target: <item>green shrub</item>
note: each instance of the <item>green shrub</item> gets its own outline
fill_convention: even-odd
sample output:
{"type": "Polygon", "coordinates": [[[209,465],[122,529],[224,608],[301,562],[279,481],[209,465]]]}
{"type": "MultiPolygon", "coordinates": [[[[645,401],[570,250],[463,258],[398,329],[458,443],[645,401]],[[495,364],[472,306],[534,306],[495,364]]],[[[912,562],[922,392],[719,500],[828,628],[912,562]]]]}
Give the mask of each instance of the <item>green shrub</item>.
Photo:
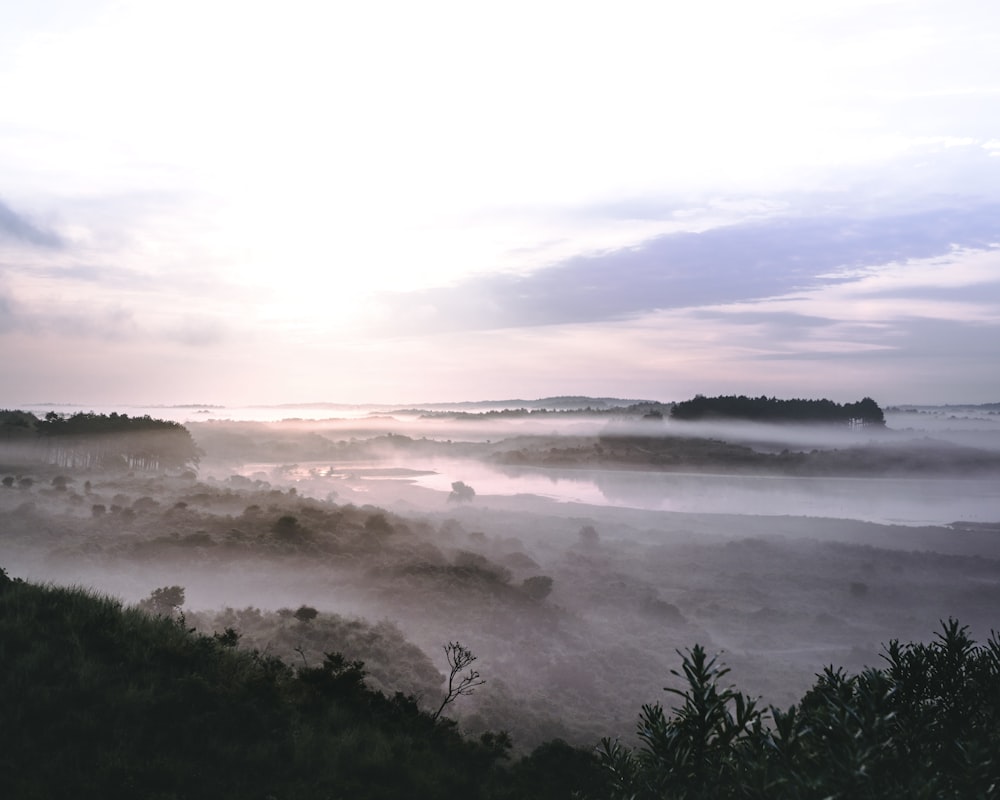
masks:
{"type": "Polygon", "coordinates": [[[728,673],[698,645],[682,656],[683,689],[667,688],[683,700],[668,716],[659,704],[643,706],[637,729],[642,746],[635,751],[605,738],[599,752],[612,787],[609,798],[622,798],[800,798],[995,798],[1000,796],[1000,643],[995,632],[984,646],[977,645],[957,621],[948,620],[932,644],[888,644],[883,655],[886,665],[849,676],[843,669],[827,667],[796,707],[761,711],[752,700],[719,682],[728,673]]]}

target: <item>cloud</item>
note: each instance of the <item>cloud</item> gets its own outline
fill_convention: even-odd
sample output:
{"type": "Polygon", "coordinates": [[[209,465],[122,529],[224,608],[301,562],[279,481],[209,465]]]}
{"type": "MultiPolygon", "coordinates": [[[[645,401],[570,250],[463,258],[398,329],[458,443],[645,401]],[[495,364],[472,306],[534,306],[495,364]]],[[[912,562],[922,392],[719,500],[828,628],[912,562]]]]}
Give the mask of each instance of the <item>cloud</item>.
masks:
{"type": "Polygon", "coordinates": [[[134,339],[141,334],[141,327],[137,324],[135,313],[128,307],[113,301],[91,302],[92,298],[81,295],[59,301],[31,299],[11,293],[0,295],[0,334],[7,336],[27,335],[47,338],[54,337],[76,344],[86,341],[101,341],[108,342],[134,339]]]}
{"type": "Polygon", "coordinates": [[[100,308],[91,309],[87,308],[75,311],[64,310],[54,314],[36,314],[25,320],[25,329],[75,340],[86,339],[90,340],[117,341],[136,338],[140,331],[132,311],[117,305],[107,305],[100,308]]]}
{"type": "Polygon", "coordinates": [[[10,298],[0,294],[0,334],[6,333],[15,329],[17,325],[17,320],[14,305],[10,298]]]}
{"type": "Polygon", "coordinates": [[[29,307],[0,295],[0,334],[23,334],[64,339],[79,343],[83,341],[109,343],[174,343],[186,347],[201,348],[219,344],[227,338],[228,331],[220,321],[204,316],[187,313],[178,319],[171,314],[140,313],[136,309],[114,302],[91,305],[85,303],[76,308],[66,305],[55,307],[29,307]]]}
{"type": "Polygon", "coordinates": [[[637,246],[575,257],[525,275],[492,275],[476,277],[451,286],[405,293],[384,293],[378,297],[380,319],[375,327],[392,334],[455,330],[477,330],[613,320],[660,309],[708,306],[782,295],[797,289],[848,281],[853,273],[846,270],[948,253],[954,246],[985,247],[1000,240],[1000,205],[984,205],[973,208],[955,208],[870,218],[832,217],[786,217],[721,227],[699,233],[677,233],[656,237],[637,246]]]}
{"type": "Polygon", "coordinates": [[[226,331],[216,320],[197,318],[188,316],[172,327],[165,330],[165,337],[182,345],[196,348],[216,345],[224,341],[226,337],[226,331]]]}
{"type": "Polygon", "coordinates": [[[22,215],[17,213],[1,200],[0,203],[0,237],[43,247],[56,248],[62,247],[63,241],[55,232],[36,225],[22,215]]]}
{"type": "Polygon", "coordinates": [[[126,291],[155,293],[162,289],[163,278],[158,275],[132,268],[112,266],[107,264],[79,263],[30,264],[10,265],[8,270],[23,277],[29,275],[34,282],[41,283],[54,287],[64,282],[85,284],[79,288],[84,291],[91,287],[99,289],[102,293],[126,291]]]}
{"type": "Polygon", "coordinates": [[[911,260],[841,273],[839,282],[757,300],[660,312],[647,317],[646,323],[679,333],[673,348],[691,350],[710,342],[717,365],[736,344],[742,352],[737,370],[776,376],[777,363],[784,363],[783,376],[797,364],[805,373],[844,380],[846,375],[866,374],[871,386],[884,385],[883,394],[894,384],[932,388],[934,382],[921,373],[938,373],[944,383],[933,391],[939,394],[975,386],[978,396],[988,396],[988,385],[996,383],[985,366],[995,360],[997,329],[1000,325],[1000,248],[979,250],[955,250],[947,256],[911,260]]]}

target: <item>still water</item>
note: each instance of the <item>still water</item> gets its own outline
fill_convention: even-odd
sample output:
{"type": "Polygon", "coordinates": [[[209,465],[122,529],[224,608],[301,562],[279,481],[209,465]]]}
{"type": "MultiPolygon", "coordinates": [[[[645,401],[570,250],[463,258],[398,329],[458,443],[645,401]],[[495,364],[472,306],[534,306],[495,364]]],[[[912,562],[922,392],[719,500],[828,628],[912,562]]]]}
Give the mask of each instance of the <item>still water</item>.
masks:
{"type": "MultiPolygon", "coordinates": [[[[301,464],[291,479],[311,477],[311,492],[321,491],[323,484],[334,490],[346,480],[363,490],[365,482],[401,481],[444,494],[450,493],[452,482],[461,481],[475,489],[477,502],[488,506],[490,497],[537,496],[558,502],[677,512],[809,516],[909,525],[940,525],[955,522],[1000,522],[1000,484],[996,479],[783,477],[616,470],[514,468],[470,460],[438,460],[397,462],[361,462],[331,466],[324,464],[301,464]]],[[[255,469],[267,472],[268,465],[255,465],[255,469]]]]}
{"type": "Polygon", "coordinates": [[[611,470],[539,470],[481,469],[465,478],[454,477],[462,469],[440,466],[437,474],[417,477],[417,483],[442,490],[450,490],[451,479],[466,481],[482,495],[532,493],[564,502],[571,501],[633,508],[701,513],[724,513],[829,517],[908,525],[945,524],[956,521],[1000,522],[1000,486],[996,480],[960,479],[793,478],[778,476],[751,476],[611,470]]]}

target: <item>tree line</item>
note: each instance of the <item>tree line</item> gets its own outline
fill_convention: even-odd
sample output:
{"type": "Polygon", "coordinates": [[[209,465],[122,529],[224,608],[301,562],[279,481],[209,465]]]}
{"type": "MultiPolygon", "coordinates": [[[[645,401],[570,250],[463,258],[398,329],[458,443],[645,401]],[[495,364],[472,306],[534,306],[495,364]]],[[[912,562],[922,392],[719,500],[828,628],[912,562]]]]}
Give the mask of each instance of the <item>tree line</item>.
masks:
{"type": "Polygon", "coordinates": [[[65,416],[50,410],[42,419],[21,410],[2,410],[0,414],[0,440],[16,451],[18,455],[69,469],[121,469],[152,471],[188,468],[198,464],[199,452],[188,430],[181,423],[153,418],[147,415],[130,417],[126,414],[83,412],[65,416]]]}
{"type": "Polygon", "coordinates": [[[699,394],[693,398],[674,404],[670,413],[672,419],[683,420],[728,419],[780,423],[832,423],[854,427],[885,426],[884,412],[873,399],[868,397],[853,403],[840,404],[827,399],[779,399],[775,397],[735,395],[710,397],[699,394]]]}

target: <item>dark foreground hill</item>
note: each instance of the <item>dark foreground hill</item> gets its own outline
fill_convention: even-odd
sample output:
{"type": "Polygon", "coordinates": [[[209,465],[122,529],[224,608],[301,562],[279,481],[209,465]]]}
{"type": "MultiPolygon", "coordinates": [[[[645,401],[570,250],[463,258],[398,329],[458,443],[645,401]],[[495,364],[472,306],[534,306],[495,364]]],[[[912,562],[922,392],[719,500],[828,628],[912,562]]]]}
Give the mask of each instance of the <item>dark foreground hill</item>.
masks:
{"type": "Polygon", "coordinates": [[[851,675],[829,666],[799,703],[785,711],[768,709],[722,682],[727,672],[698,645],[683,655],[670,711],[655,703],[640,711],[636,749],[605,739],[597,755],[554,741],[513,763],[508,759],[509,741],[503,733],[464,739],[451,723],[419,711],[413,699],[367,690],[361,663],[330,653],[321,666],[294,668],[275,658],[234,648],[239,636],[231,628],[211,636],[194,634],[181,618],[157,617],[79,589],[45,587],[12,580],[0,569],[0,794],[4,798],[473,798],[603,798],[645,800],[660,798],[998,798],[1000,791],[1000,641],[995,634],[980,647],[955,620],[948,620],[932,644],[887,644],[884,667],[851,675]]]}
{"type": "Polygon", "coordinates": [[[366,689],[362,664],[331,653],[320,666],[293,668],[276,658],[237,649],[235,630],[209,636],[194,634],[180,618],[156,617],[78,588],[45,587],[10,579],[0,570],[0,796],[7,798],[241,798],[467,798],[566,797],[600,775],[596,755],[555,742],[514,764],[503,765],[511,743],[505,734],[486,734],[476,741],[460,736],[453,723],[419,711],[412,698],[386,695],[366,689]]]}

